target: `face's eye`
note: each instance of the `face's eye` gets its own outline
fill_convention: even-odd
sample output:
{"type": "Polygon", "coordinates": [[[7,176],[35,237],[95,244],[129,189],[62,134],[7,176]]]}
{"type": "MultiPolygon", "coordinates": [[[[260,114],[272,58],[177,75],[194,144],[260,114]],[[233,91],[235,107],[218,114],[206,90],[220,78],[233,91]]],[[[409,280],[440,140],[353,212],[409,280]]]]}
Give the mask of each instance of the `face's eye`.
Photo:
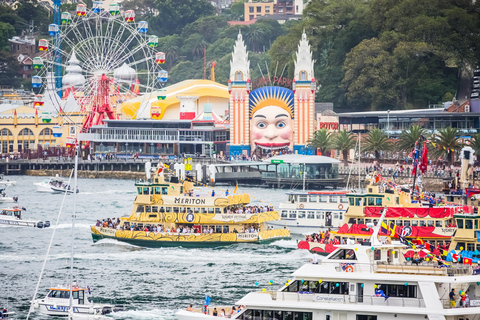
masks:
{"type": "Polygon", "coordinates": [[[277,123],[276,126],[278,128],[282,128],[286,127],[286,123],[285,121],[281,121],[277,123]]]}
{"type": "Polygon", "coordinates": [[[267,127],[267,124],[264,122],[258,122],[256,125],[258,128],[263,129],[267,127]]]}

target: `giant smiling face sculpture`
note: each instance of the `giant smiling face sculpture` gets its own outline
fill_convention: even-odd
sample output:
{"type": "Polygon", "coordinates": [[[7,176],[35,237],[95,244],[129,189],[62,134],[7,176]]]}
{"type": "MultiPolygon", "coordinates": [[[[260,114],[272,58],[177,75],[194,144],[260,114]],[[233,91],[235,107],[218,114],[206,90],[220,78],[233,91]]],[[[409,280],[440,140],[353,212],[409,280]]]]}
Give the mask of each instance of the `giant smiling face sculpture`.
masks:
{"type": "Polygon", "coordinates": [[[287,149],[293,151],[293,91],[280,87],[264,87],[254,90],[250,94],[250,134],[251,148],[252,152],[260,148],[263,151],[287,149]]]}

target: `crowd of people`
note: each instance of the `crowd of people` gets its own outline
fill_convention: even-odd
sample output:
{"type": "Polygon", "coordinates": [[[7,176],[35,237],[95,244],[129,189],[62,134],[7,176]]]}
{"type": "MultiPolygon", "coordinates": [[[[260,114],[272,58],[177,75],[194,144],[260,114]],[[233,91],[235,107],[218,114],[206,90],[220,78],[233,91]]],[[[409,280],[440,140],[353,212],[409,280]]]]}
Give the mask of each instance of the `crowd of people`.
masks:
{"type": "MultiPolygon", "coordinates": [[[[211,313],[212,316],[231,318],[236,314],[240,312],[246,308],[243,304],[239,306],[232,306],[231,310],[228,312],[224,309],[226,308],[221,308],[219,312],[216,307],[214,307],[211,313]]],[[[186,310],[192,312],[194,311],[193,306],[191,303],[190,306],[186,308],[186,310]]]]}

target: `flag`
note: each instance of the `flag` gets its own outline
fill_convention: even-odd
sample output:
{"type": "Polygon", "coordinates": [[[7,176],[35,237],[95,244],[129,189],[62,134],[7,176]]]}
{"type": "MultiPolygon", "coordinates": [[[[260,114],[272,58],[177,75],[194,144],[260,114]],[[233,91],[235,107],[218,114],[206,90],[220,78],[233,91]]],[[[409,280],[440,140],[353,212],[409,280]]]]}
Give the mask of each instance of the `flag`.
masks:
{"type": "Polygon", "coordinates": [[[238,189],[238,182],[237,180],[236,187],[234,189],[233,193],[236,193],[238,189]]]}
{"type": "Polygon", "coordinates": [[[419,151],[417,147],[417,143],[419,142],[416,142],[415,145],[414,150],[412,151],[414,163],[413,164],[412,175],[416,175],[417,170],[418,160],[419,151]]]}
{"type": "Polygon", "coordinates": [[[387,224],[385,224],[382,220],[381,227],[381,233],[386,234],[388,234],[388,228],[387,224]]]}
{"type": "Polygon", "coordinates": [[[389,297],[390,296],[384,295],[386,294],[382,291],[384,290],[377,289],[375,292],[375,296],[378,297],[384,297],[386,301],[389,297]]]}
{"type": "Polygon", "coordinates": [[[472,259],[468,258],[464,258],[463,260],[463,264],[467,264],[472,265],[472,259]]]}
{"type": "Polygon", "coordinates": [[[394,221],[391,221],[389,225],[389,232],[392,237],[396,237],[396,226],[394,221]]]}
{"type": "Polygon", "coordinates": [[[420,170],[424,173],[427,171],[428,161],[428,150],[426,144],[426,142],[424,142],[422,150],[421,162],[420,166],[420,170]]]}
{"type": "Polygon", "coordinates": [[[207,314],[208,305],[210,304],[211,298],[209,296],[205,295],[204,308],[204,313],[207,314]]]}

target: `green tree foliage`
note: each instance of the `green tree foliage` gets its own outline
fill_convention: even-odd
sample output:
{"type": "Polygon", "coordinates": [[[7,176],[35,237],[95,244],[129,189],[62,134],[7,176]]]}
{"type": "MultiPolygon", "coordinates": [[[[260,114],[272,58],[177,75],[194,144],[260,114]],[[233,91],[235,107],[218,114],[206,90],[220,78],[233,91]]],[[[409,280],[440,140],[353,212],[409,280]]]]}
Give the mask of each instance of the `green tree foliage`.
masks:
{"type": "Polygon", "coordinates": [[[313,137],[309,140],[307,141],[308,147],[314,148],[319,150],[323,156],[327,151],[333,150],[334,145],[332,137],[333,134],[326,129],[318,129],[320,130],[315,131],[313,137]]]}
{"type": "Polygon", "coordinates": [[[15,35],[15,30],[13,26],[11,24],[3,22],[0,22],[0,50],[6,50],[9,48],[9,44],[8,39],[15,35]]]}
{"type": "Polygon", "coordinates": [[[401,133],[395,145],[396,149],[400,151],[406,151],[408,152],[412,151],[416,143],[420,147],[425,139],[427,138],[427,133],[426,129],[417,125],[412,125],[406,130],[401,133]]]}
{"type": "Polygon", "coordinates": [[[214,8],[207,0],[154,0],[155,8],[159,14],[148,18],[149,25],[153,32],[160,36],[176,34],[180,34],[185,25],[192,23],[201,17],[214,15],[214,8]]]}
{"type": "Polygon", "coordinates": [[[348,152],[355,147],[356,142],[355,137],[353,133],[346,130],[343,130],[339,132],[334,136],[334,145],[335,149],[340,151],[342,154],[343,158],[344,166],[348,166],[348,152]]]}
{"type": "Polygon", "coordinates": [[[8,51],[0,51],[0,85],[4,85],[8,86],[19,87],[20,83],[21,83],[22,79],[18,74],[20,67],[17,59],[8,51]]]}
{"type": "Polygon", "coordinates": [[[189,61],[181,61],[170,70],[169,75],[169,82],[175,83],[190,79],[203,79],[203,64],[200,64],[189,61]]]}
{"type": "Polygon", "coordinates": [[[470,146],[474,149],[475,153],[477,156],[480,155],[480,133],[476,134],[475,134],[470,141],[470,146]]]}
{"type": "Polygon", "coordinates": [[[464,146],[460,138],[461,132],[456,128],[447,127],[442,129],[437,133],[433,136],[432,142],[436,145],[433,145],[432,152],[435,157],[439,157],[446,156],[449,165],[453,164],[455,152],[460,150],[464,146]]]}
{"type": "MultiPolygon", "coordinates": [[[[49,13],[43,6],[39,4],[37,0],[20,0],[16,10],[16,14],[22,19],[28,23],[33,20],[37,30],[39,30],[41,34],[48,34],[48,24],[53,22],[53,14],[49,14],[49,13]]],[[[26,28],[25,24],[23,27],[26,28]]]]}
{"type": "Polygon", "coordinates": [[[183,38],[187,38],[191,35],[197,33],[203,36],[206,42],[211,43],[215,42],[218,38],[219,31],[228,26],[227,20],[221,16],[207,16],[205,17],[201,17],[194,22],[189,24],[184,27],[181,34],[183,38]]]}
{"type": "Polygon", "coordinates": [[[376,160],[380,160],[380,151],[387,151],[392,150],[392,144],[390,140],[383,130],[376,128],[371,130],[363,143],[362,147],[362,151],[367,152],[373,152],[376,160]]]}

